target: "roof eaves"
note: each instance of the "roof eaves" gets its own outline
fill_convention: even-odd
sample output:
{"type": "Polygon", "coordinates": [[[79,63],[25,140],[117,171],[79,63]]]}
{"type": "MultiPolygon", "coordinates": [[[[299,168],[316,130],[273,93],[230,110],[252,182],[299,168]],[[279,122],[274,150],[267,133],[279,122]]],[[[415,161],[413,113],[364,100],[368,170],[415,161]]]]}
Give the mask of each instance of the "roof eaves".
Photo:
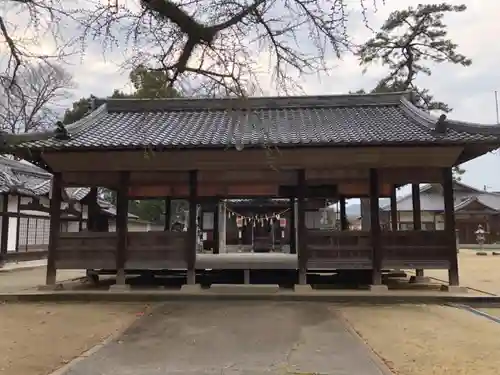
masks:
{"type": "MultiPolygon", "coordinates": [[[[445,118],[444,121],[447,127],[448,128],[460,132],[500,137],[500,126],[497,124],[483,124],[453,120],[445,118]]],[[[420,124],[434,130],[435,125],[439,119],[424,111],[414,105],[405,97],[401,97],[401,104],[404,111],[414,120],[420,124]]]]}

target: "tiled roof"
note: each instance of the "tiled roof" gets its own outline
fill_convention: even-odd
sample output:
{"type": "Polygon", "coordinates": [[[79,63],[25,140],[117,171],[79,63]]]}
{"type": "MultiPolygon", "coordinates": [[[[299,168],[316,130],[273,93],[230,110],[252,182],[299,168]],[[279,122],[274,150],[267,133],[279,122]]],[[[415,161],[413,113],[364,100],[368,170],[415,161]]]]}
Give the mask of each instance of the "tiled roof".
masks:
{"type": "MultiPolygon", "coordinates": [[[[454,181],[454,200],[455,204],[454,209],[459,210],[476,201],[483,205],[496,211],[500,211],[500,193],[483,191],[462,183],[454,181]]],[[[425,211],[440,212],[444,211],[444,202],[442,192],[438,191],[440,184],[428,184],[421,186],[420,191],[421,210],[425,211]]],[[[410,193],[397,199],[397,207],[398,211],[412,211],[412,194],[410,193]]],[[[390,203],[381,206],[381,211],[390,211],[390,203]]]]}
{"type": "MultiPolygon", "coordinates": [[[[44,196],[48,195],[50,191],[52,175],[44,170],[31,164],[20,161],[9,159],[0,155],[0,193],[7,193],[33,197],[44,196]]],[[[67,199],[75,201],[81,201],[89,192],[91,188],[85,187],[80,188],[64,188],[67,199]]],[[[116,208],[110,203],[98,198],[98,203],[103,211],[112,216],[116,216],[116,208]]],[[[129,218],[139,218],[135,215],[129,214],[129,218]]]]}
{"type": "Polygon", "coordinates": [[[242,143],[247,146],[258,146],[264,144],[285,146],[304,145],[372,145],[379,144],[488,143],[496,144],[500,142],[500,127],[463,123],[444,119],[441,123],[446,127],[444,134],[435,129],[438,119],[416,108],[408,100],[410,93],[393,93],[387,94],[299,97],[231,99],[108,99],[98,108],[83,119],[66,127],[70,135],[70,140],[57,140],[50,131],[46,136],[37,135],[36,140],[24,142],[16,147],[33,149],[114,148],[173,147],[177,148],[194,147],[225,147],[242,143]]]}
{"type": "Polygon", "coordinates": [[[30,196],[35,196],[47,194],[50,189],[50,184],[51,174],[42,169],[30,164],[0,156],[0,193],[9,193],[30,196]]]}

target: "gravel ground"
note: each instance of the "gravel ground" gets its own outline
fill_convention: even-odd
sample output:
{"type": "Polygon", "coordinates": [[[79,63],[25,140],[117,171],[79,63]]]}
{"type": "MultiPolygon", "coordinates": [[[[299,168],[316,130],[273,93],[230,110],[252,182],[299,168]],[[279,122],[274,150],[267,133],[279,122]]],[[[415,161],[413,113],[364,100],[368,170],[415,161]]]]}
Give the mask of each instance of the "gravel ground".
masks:
{"type": "Polygon", "coordinates": [[[388,365],[398,375],[461,375],[470,374],[497,375],[500,367],[500,339],[500,324],[496,323],[463,310],[441,306],[402,306],[341,307],[341,312],[344,317],[369,345],[388,365]]]}
{"type": "Polygon", "coordinates": [[[5,375],[47,375],[108,337],[122,331],[131,324],[144,309],[144,305],[124,304],[68,304],[0,304],[0,374],[5,375]]]}
{"type": "MultiPolygon", "coordinates": [[[[459,256],[459,271],[461,285],[478,289],[491,293],[500,295],[500,272],[497,271],[500,269],[500,256],[492,256],[491,254],[487,256],[477,256],[475,251],[462,250],[459,256]]],[[[427,276],[436,277],[444,280],[448,280],[448,275],[447,270],[426,270],[425,273],[427,276]]]]}

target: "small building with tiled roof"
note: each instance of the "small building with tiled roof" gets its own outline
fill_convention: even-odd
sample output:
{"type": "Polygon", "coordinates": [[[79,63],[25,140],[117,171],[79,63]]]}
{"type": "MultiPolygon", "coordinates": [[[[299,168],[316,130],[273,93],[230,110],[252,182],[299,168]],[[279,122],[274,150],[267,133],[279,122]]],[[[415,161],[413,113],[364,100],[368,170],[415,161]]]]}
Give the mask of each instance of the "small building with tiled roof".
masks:
{"type": "MultiPolygon", "coordinates": [[[[215,209],[223,199],[267,197],[293,199],[296,204],[291,235],[291,258],[273,267],[298,269],[298,284],[305,284],[308,270],[368,269],[372,271],[372,283],[375,289],[382,287],[382,269],[399,268],[435,268],[448,268],[451,287],[458,286],[458,264],[456,251],[452,168],[500,147],[500,127],[449,120],[444,114],[437,118],[413,106],[413,93],[385,93],[380,94],[323,96],[192,99],[116,99],[94,100],[89,115],[66,128],[61,124],[53,131],[14,136],[0,135],[0,142],[6,150],[46,168],[54,174],[52,202],[56,205],[62,197],[62,188],[87,186],[108,188],[117,190],[117,232],[104,234],[92,229],[89,233],[60,234],[58,210],[54,210],[47,283],[54,284],[56,268],[114,268],[118,276],[117,283],[124,287],[126,269],[147,268],[185,269],[187,286],[196,284],[196,268],[225,267],[198,256],[198,204],[210,201],[215,209]],[[415,230],[401,231],[393,224],[389,229],[381,226],[378,198],[391,197],[390,222],[397,224],[395,189],[410,182],[414,197],[419,197],[419,183],[442,184],[445,229],[423,230],[420,199],[413,199],[415,230]],[[129,233],[126,224],[128,199],[144,198],[187,199],[189,203],[188,232],[153,232],[143,235],[129,233]],[[340,202],[341,230],[326,230],[305,225],[307,199],[324,198],[340,202]],[[347,224],[345,201],[349,198],[370,198],[369,228],[351,232],[347,224]]],[[[271,267],[260,261],[229,262],[233,268],[271,267]]],[[[222,242],[215,238],[214,260],[222,242]]]]}
{"type": "MultiPolygon", "coordinates": [[[[0,225],[0,241],[2,253],[23,252],[29,251],[46,250],[48,244],[50,223],[48,209],[50,205],[50,195],[52,174],[43,169],[22,160],[15,160],[0,155],[0,189],[1,211],[0,222],[5,223],[0,225]]],[[[61,230],[67,232],[76,232],[86,227],[87,211],[84,202],[91,188],[85,188],[65,188],[63,192],[64,202],[61,207],[64,220],[61,226],[61,230]]],[[[110,218],[110,227],[114,227],[114,218],[116,214],[116,208],[109,202],[99,199],[99,204],[102,213],[110,218]]],[[[135,223],[139,226],[139,230],[145,230],[147,224],[139,222],[137,216],[129,214],[132,230],[135,223]]]]}
{"type": "MultiPolygon", "coordinates": [[[[486,240],[488,244],[500,241],[500,194],[496,192],[489,192],[475,188],[455,180],[453,184],[454,196],[454,207],[456,226],[458,238],[461,244],[476,244],[476,239],[474,233],[480,224],[487,231],[486,240]]],[[[438,184],[430,184],[420,187],[420,201],[422,228],[429,230],[442,229],[444,225],[444,216],[443,193],[442,187],[438,184]]],[[[412,204],[412,194],[407,194],[397,200],[398,226],[399,230],[413,230],[412,204]]],[[[381,207],[383,222],[390,226],[390,203],[381,207]]]]}

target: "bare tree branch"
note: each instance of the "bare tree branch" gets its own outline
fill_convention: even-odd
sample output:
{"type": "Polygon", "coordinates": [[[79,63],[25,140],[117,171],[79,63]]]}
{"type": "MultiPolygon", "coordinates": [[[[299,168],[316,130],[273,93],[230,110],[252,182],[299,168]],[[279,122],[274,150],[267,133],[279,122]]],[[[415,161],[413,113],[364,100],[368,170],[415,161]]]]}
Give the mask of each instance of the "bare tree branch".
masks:
{"type": "MultiPolygon", "coordinates": [[[[285,91],[295,85],[299,76],[326,71],[331,68],[330,57],[341,54],[349,44],[347,29],[348,10],[353,6],[349,0],[130,0],[110,0],[106,2],[99,0],[6,0],[7,13],[0,18],[0,45],[4,44],[8,47],[1,54],[6,58],[4,65],[0,64],[2,77],[11,79],[13,89],[20,66],[40,62],[47,63],[72,53],[77,39],[82,53],[89,43],[100,42],[105,52],[117,48],[129,57],[126,65],[143,65],[148,68],[162,69],[168,74],[170,86],[191,87],[191,91],[206,94],[221,94],[242,95],[244,86],[257,87],[261,71],[271,72],[277,89],[285,91]],[[40,45],[49,36],[56,48],[52,54],[35,52],[32,45],[40,45]],[[25,39],[26,31],[30,36],[29,44],[25,39]],[[27,22],[19,27],[19,19],[27,22]]],[[[366,6],[384,4],[383,0],[355,0],[354,6],[360,5],[366,20],[366,6]]]]}
{"type": "Polygon", "coordinates": [[[71,76],[60,67],[56,65],[39,64],[34,66],[21,66],[18,72],[14,88],[11,80],[0,77],[0,130],[9,133],[24,133],[34,130],[41,130],[53,125],[58,115],[57,104],[62,100],[68,98],[68,91],[73,85],[71,76]]]}

